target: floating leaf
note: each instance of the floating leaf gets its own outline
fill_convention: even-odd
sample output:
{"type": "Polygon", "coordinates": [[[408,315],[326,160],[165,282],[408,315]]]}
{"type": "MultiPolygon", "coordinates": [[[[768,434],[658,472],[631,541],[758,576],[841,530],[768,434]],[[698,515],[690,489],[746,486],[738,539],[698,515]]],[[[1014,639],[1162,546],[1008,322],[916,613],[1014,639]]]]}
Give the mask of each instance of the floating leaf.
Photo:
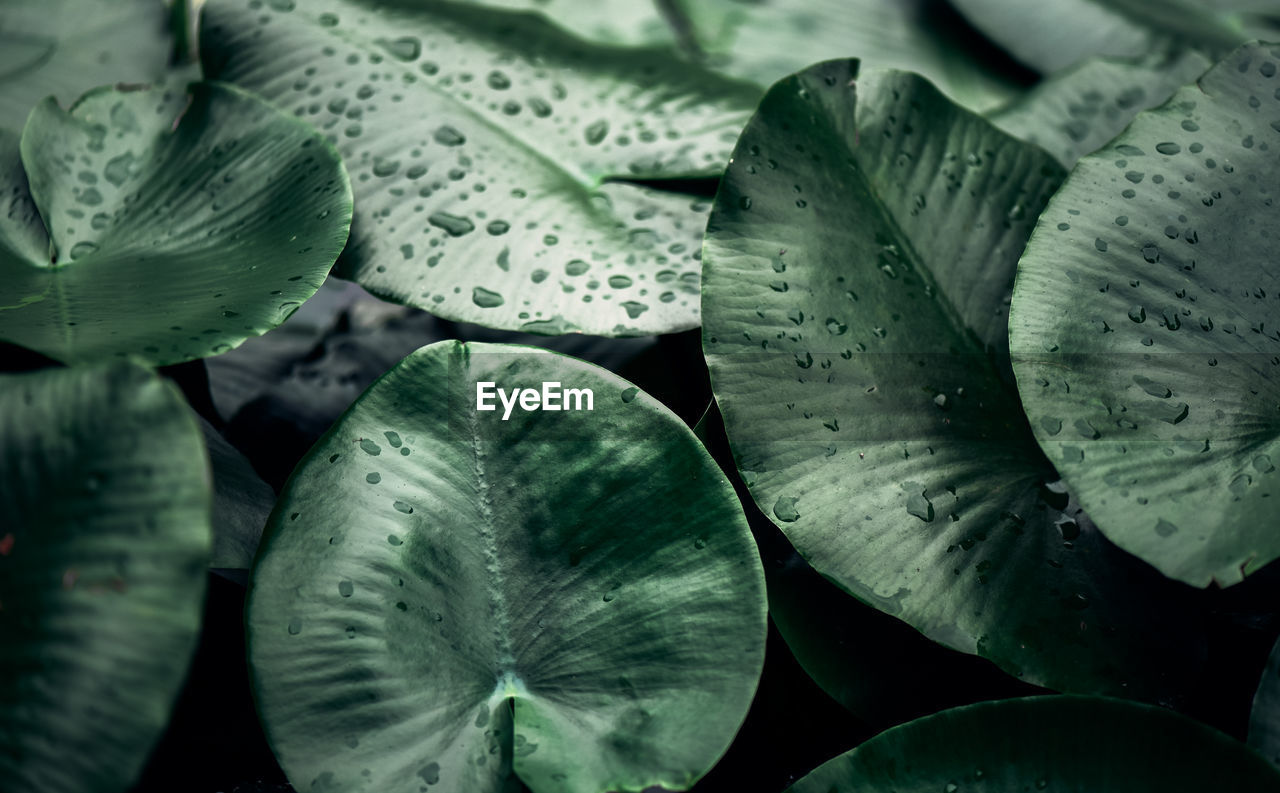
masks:
{"type": "Polygon", "coordinates": [[[1028,791],[1087,791],[1091,793],[1130,793],[1134,791],[1232,790],[1242,793],[1264,793],[1278,788],[1280,776],[1246,746],[1194,721],[1159,708],[1093,697],[1038,697],[985,703],[944,711],[889,730],[821,766],[788,789],[788,793],[957,793],[978,790],[988,793],[1024,793],[1028,791]]]}
{"type": "Polygon", "coordinates": [[[1126,60],[1107,58],[1094,58],[1044,80],[1021,99],[988,117],[1004,131],[1045,148],[1067,168],[1072,168],[1079,158],[1109,142],[1129,124],[1137,113],[1163,103],[1180,87],[1204,73],[1212,64],[1202,56],[1191,51],[1175,59],[1126,60]]]}
{"type": "Polygon", "coordinates": [[[496,791],[512,772],[535,791],[639,790],[655,785],[684,790],[723,753],[746,713],[761,669],[765,623],[763,576],[744,516],[729,484],[689,430],[669,411],[619,378],[570,358],[530,348],[442,341],[412,354],[369,389],[299,465],[270,520],[253,578],[248,614],[250,653],[260,711],[276,755],[297,787],[319,779],[334,790],[416,790],[422,783],[469,791],[496,791]],[[485,381],[507,390],[553,384],[592,391],[591,410],[477,411],[477,386],[485,381]]]}
{"type": "Polygon", "coordinates": [[[991,357],[1007,350],[1003,310],[1018,254],[1062,171],[1043,150],[1012,138],[951,103],[918,76],[894,72],[857,73],[853,62],[826,62],[775,85],[745,130],[715,202],[706,245],[703,340],[713,387],[740,470],[755,499],[815,569],[847,591],[952,648],[983,655],[1026,681],[1062,690],[1163,699],[1179,691],[1179,679],[1198,665],[1198,646],[1182,611],[1184,592],[1105,541],[1066,493],[1025,425],[1016,398],[991,357]]]}
{"type": "Polygon", "coordinates": [[[0,644],[0,778],[9,793],[118,793],[129,789],[166,722],[199,634],[210,547],[208,466],[196,420],[176,390],[137,365],[120,363],[0,377],[0,644]]]}
{"type": "Polygon", "coordinates": [[[35,108],[20,139],[0,129],[0,337],[66,362],[94,361],[106,356],[134,355],[159,365],[220,353],[279,324],[317,289],[343,246],[350,221],[351,191],[339,158],[310,127],[231,86],[197,82],[187,94],[161,89],[98,89],[66,112],[50,97],[35,108]]]}
{"type": "Polygon", "coordinates": [[[1271,497],[1280,483],[1273,461],[1280,461],[1280,357],[1280,312],[1275,308],[1280,285],[1274,266],[1274,185],[1278,169],[1273,147],[1279,145],[1278,50],[1270,45],[1250,45],[1238,51],[1161,107],[1141,114],[1116,141],[1082,160],[1044,212],[1021,261],[1011,320],[1014,361],[1022,398],[1041,445],[1108,538],[1171,577],[1196,586],[1231,585],[1280,555],[1271,497]],[[1057,435],[1043,429],[1060,421],[1067,428],[1057,435]]]}
{"type": "Polygon", "coordinates": [[[697,44],[717,71],[768,85],[816,61],[854,55],[867,67],[902,69],[922,74],[955,100],[975,110],[985,110],[1007,102],[1021,93],[1021,88],[976,35],[965,35],[964,22],[947,3],[934,0],[715,0],[681,0],[677,4],[686,12],[697,44]]]}
{"type": "Polygon", "coordinates": [[[700,240],[707,204],[691,195],[642,187],[632,181],[718,175],[758,90],[674,59],[668,50],[621,48],[579,41],[535,15],[450,3],[403,4],[332,0],[275,8],[241,0],[215,0],[206,7],[202,51],[207,73],[245,85],[317,126],[336,143],[353,175],[358,211],[339,274],[357,281],[376,294],[450,318],[501,328],[552,334],[576,331],[616,337],[697,327],[700,240]]]}
{"type": "Polygon", "coordinates": [[[50,95],[68,105],[88,90],[107,83],[144,83],[164,76],[171,48],[165,6],[158,0],[7,0],[0,4],[0,127],[19,132],[33,107],[50,95]]]}
{"type": "Polygon", "coordinates": [[[1047,75],[1072,66],[1092,56],[1135,57],[1157,54],[1175,56],[1193,47],[1212,57],[1220,57],[1264,28],[1262,20],[1246,19],[1229,12],[1228,7],[1246,5],[1248,1],[1209,3],[1199,0],[1060,0],[1049,3],[1028,3],[1021,0],[951,0],[954,6],[976,26],[1021,61],[1047,75]]]}

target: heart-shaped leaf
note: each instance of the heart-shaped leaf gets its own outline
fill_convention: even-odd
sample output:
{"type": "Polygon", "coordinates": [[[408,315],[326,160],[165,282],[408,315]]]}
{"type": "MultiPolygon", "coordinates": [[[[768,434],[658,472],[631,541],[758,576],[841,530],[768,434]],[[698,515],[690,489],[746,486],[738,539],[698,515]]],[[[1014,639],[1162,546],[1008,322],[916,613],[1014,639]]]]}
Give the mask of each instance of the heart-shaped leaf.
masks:
{"type": "Polygon", "coordinates": [[[339,157],[308,125],[231,86],[198,82],[186,93],[155,89],[99,89],[85,96],[68,112],[48,98],[34,109],[20,139],[0,129],[0,337],[66,362],[94,361],[105,356],[135,355],[159,365],[221,353],[279,324],[318,288],[345,243],[351,212],[351,191],[339,157]]]}
{"type": "Polygon", "coordinates": [[[1124,793],[1166,791],[1228,790],[1244,793],[1267,793],[1280,787],[1280,776],[1246,746],[1192,720],[1155,707],[1093,697],[1038,697],[985,703],[944,711],[889,730],[827,763],[794,784],[787,793],[927,793],[1061,791],[1085,793],[1124,793]]]}
{"type": "Polygon", "coordinates": [[[202,49],[206,73],[244,85],[313,123],[334,140],[352,173],[359,209],[339,272],[384,297],[446,317],[495,327],[552,334],[574,331],[615,336],[684,330],[698,325],[699,244],[707,203],[687,194],[646,188],[627,181],[718,175],[759,89],[713,75],[659,50],[620,48],[578,41],[538,16],[451,2],[418,3],[327,0],[306,3],[212,0],[205,9],[202,49]]]}
{"type": "Polygon", "coordinates": [[[1138,113],[1167,101],[1176,89],[1202,75],[1213,64],[1196,52],[1187,52],[1176,58],[1136,60],[1094,58],[1044,80],[1021,99],[988,116],[994,123],[1006,132],[1040,146],[1056,156],[1065,167],[1070,168],[1084,155],[1094,151],[1117,136],[1138,113]]]}
{"type": "Polygon", "coordinates": [[[171,48],[165,6],[158,0],[7,0],[0,4],[0,127],[20,132],[33,107],[50,95],[69,104],[90,89],[106,83],[145,83],[164,75],[171,48]]]}
{"type": "Polygon", "coordinates": [[[1262,19],[1243,18],[1229,11],[1248,2],[1206,2],[1202,0],[1056,0],[1050,3],[1028,3],[1023,0],[950,0],[972,23],[1021,61],[1047,75],[1069,67],[1093,56],[1136,57],[1154,54],[1175,55],[1194,47],[1213,57],[1220,57],[1265,27],[1262,19]]]}
{"type": "Polygon", "coordinates": [[[0,377],[0,637],[0,777],[8,793],[118,793],[129,788],[166,723],[199,633],[211,541],[209,474],[199,427],[177,390],[135,364],[119,363],[0,377]]]}
{"type": "Polygon", "coordinates": [[[1278,641],[1271,652],[1253,702],[1250,718],[1247,742],[1274,765],[1280,766],[1280,641],[1278,641]]]}
{"type": "Polygon", "coordinates": [[[248,613],[250,653],[260,710],[271,744],[295,786],[336,790],[417,791],[422,784],[480,793],[505,789],[512,772],[538,793],[687,788],[723,753],[746,713],[761,669],[765,626],[764,574],[733,489],[690,431],[668,410],[618,377],[568,357],[531,348],[442,341],[411,354],[370,388],[298,466],[269,522],[253,577],[248,613]],[[563,411],[478,410],[478,387],[545,389],[552,382],[566,394],[563,411]],[[591,389],[591,397],[570,398],[568,389],[591,389]]]}
{"type": "Polygon", "coordinates": [[[755,499],[813,567],[851,593],[955,649],[982,655],[1029,682],[1062,690],[1164,699],[1178,689],[1177,678],[1198,659],[1180,608],[1184,592],[1105,541],[1063,489],[1024,422],[1015,395],[989,354],[1006,351],[1003,310],[1018,255],[1042,206],[1063,175],[1046,152],[1005,135],[986,121],[952,104],[920,77],[896,72],[856,73],[856,62],[822,63],[774,86],[745,130],[717,196],[707,232],[703,291],[704,349],[736,462],[755,499]]]}
{"type": "Polygon", "coordinates": [[[1014,362],[1023,401],[1041,444],[1108,538],[1174,578],[1198,586],[1231,584],[1280,555],[1271,496],[1280,480],[1273,462],[1280,463],[1280,278],[1274,266],[1274,186],[1280,170],[1274,147],[1280,146],[1280,49],[1253,44],[1241,49],[1158,109],[1140,114],[1120,138],[1082,161],[1046,209],[1020,263],[1011,321],[1014,362]]]}

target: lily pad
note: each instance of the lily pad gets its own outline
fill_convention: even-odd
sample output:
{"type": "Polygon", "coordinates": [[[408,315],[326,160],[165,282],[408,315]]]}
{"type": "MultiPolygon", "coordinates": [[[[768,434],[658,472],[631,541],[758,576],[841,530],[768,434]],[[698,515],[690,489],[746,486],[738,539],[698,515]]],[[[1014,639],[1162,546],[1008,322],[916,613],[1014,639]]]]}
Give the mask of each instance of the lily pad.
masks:
{"type": "Polygon", "coordinates": [[[980,112],[1009,102],[1023,92],[1019,80],[999,59],[1003,53],[971,32],[946,0],[679,0],[674,4],[685,12],[697,45],[711,67],[726,74],[768,85],[819,60],[855,56],[868,68],[892,68],[916,72],[929,79],[956,102],[980,112]]]}
{"type": "Polygon", "coordinates": [[[1264,19],[1232,13],[1231,9],[1249,5],[1247,1],[1206,2],[1202,0],[1057,0],[1051,3],[1027,3],[1020,0],[951,0],[954,6],[975,25],[1021,61],[1047,75],[1068,68],[1094,56],[1137,57],[1155,54],[1174,56],[1193,48],[1217,59],[1265,28],[1264,19]]]}
{"type": "Polygon", "coordinates": [[[1018,254],[1063,171],[1043,150],[1005,135],[985,120],[954,105],[922,78],[901,72],[858,71],[856,61],[821,63],[774,86],[743,134],[713,207],[705,249],[703,346],[736,463],[755,500],[815,569],[846,591],[954,649],[982,655],[1028,682],[1056,689],[1164,700],[1180,689],[1179,678],[1198,664],[1200,648],[1182,609],[1183,591],[1105,541],[1064,488],[1038,448],[997,360],[1007,349],[1003,311],[1018,254]]]}
{"type": "Polygon", "coordinates": [[[369,389],[299,465],[270,520],[252,580],[247,620],[254,685],[269,741],[295,786],[346,790],[415,791],[423,784],[483,793],[522,781],[536,792],[688,788],[724,752],[746,713],[761,670],[765,630],[763,572],[740,505],[727,481],[691,432],[664,407],[615,375],[567,357],[533,348],[442,341],[411,354],[369,389]],[[487,381],[503,388],[541,388],[544,381],[592,391],[592,410],[477,411],[477,386],[487,381]]]}
{"type": "Polygon", "coordinates": [[[132,354],[153,364],[169,364],[223,352],[278,325],[318,288],[345,243],[350,220],[352,193],[338,155],[308,126],[232,86],[197,82],[186,92],[157,89],[95,89],[66,112],[50,97],[35,107],[20,139],[0,129],[0,337],[70,364],[132,354]]]}
{"type": "Polygon", "coordinates": [[[698,326],[699,245],[708,203],[691,194],[645,187],[634,182],[719,176],[738,130],[758,97],[758,88],[712,74],[678,59],[667,49],[619,48],[575,39],[539,16],[455,3],[418,4],[346,0],[300,3],[214,0],[205,7],[202,50],[206,74],[246,86],[317,126],[337,145],[353,175],[358,211],[338,274],[357,281],[377,295],[449,318],[505,329],[554,334],[575,331],[612,336],[670,332],[698,326]]]}
{"type": "Polygon", "coordinates": [[[791,787],[787,793],[957,793],[976,789],[988,793],[1023,793],[1027,791],[1087,791],[1091,793],[1131,793],[1138,791],[1230,790],[1251,793],[1274,791],[1280,783],[1280,776],[1249,748],[1210,728],[1164,709],[1095,697],[1038,697],[984,703],[945,711],[893,728],[818,768],[791,787]]]}
{"type": "Polygon", "coordinates": [[[211,541],[209,473],[199,427],[177,390],[139,366],[123,363],[0,376],[0,636],[0,776],[11,793],[119,793],[129,789],[165,725],[199,634],[211,541]]]}
{"type": "Polygon", "coordinates": [[[988,116],[1004,131],[1045,148],[1069,169],[1083,156],[1096,150],[1116,137],[1139,112],[1164,103],[1178,88],[1202,75],[1213,64],[1198,53],[1188,52],[1174,58],[1133,59],[1094,58],[1044,80],[1019,100],[988,116]]]}
{"type": "Polygon", "coordinates": [[[1279,48],[1252,44],[1240,50],[1157,109],[1142,113],[1116,141],[1082,160],[1044,212],[1020,262],[1011,319],[1013,359],[1022,398],[1040,444],[1108,538],[1171,577],[1198,587],[1236,583],[1280,554],[1271,497],[1280,483],[1273,460],[1280,464],[1280,317],[1275,299],[1280,290],[1274,259],[1276,146],[1280,146],[1279,48]]]}
{"type": "Polygon", "coordinates": [[[51,95],[67,105],[92,88],[108,83],[145,83],[164,76],[172,45],[168,30],[168,15],[161,0],[6,0],[0,6],[0,127],[20,132],[32,108],[51,95]]]}

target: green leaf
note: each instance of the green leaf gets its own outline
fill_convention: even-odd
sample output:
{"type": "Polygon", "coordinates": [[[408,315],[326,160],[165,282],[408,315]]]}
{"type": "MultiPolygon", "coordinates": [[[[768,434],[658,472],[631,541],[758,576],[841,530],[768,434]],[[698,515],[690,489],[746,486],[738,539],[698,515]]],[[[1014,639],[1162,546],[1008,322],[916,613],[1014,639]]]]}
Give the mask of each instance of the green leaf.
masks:
{"type": "Polygon", "coordinates": [[[90,89],[109,82],[144,83],[164,75],[171,48],[166,10],[161,0],[6,0],[0,4],[0,128],[20,131],[33,107],[51,94],[64,103],[71,102],[90,89]]]}
{"type": "Polygon", "coordinates": [[[1198,53],[1188,52],[1174,59],[1127,60],[1107,58],[1094,58],[1044,80],[1021,99],[989,116],[990,120],[1006,132],[1040,146],[1056,156],[1065,167],[1070,168],[1084,155],[1094,151],[1117,136],[1138,113],[1167,101],[1176,89],[1204,73],[1212,64],[1198,53]]]}
{"type": "Polygon", "coordinates": [[[506,789],[512,772],[535,791],[639,790],[654,785],[684,790],[720,757],[746,714],[762,665],[765,612],[762,569],[744,517],[730,485],[690,431],[667,409],[620,378],[574,359],[527,347],[444,342],[419,349],[372,386],[298,466],[269,522],[248,605],[250,655],[260,712],[277,757],[296,786],[341,790],[415,790],[423,783],[479,793],[506,789]],[[544,381],[594,391],[590,411],[483,413],[475,405],[480,381],[506,388],[539,388],[544,381]]]}
{"type": "Polygon", "coordinates": [[[958,29],[964,22],[941,0],[696,0],[681,0],[697,41],[716,71],[768,85],[818,60],[855,56],[867,67],[900,69],[921,73],[957,102],[978,111],[1006,104],[1022,92],[1017,80],[993,62],[993,54],[958,29]]]}
{"type": "Polygon", "coordinates": [[[1011,319],[1013,357],[1023,401],[1042,447],[1109,538],[1171,577],[1196,586],[1231,585],[1280,555],[1270,495],[1280,481],[1273,460],[1280,464],[1280,373],[1277,369],[1280,318],[1275,299],[1280,290],[1274,265],[1274,181],[1279,171],[1272,147],[1280,145],[1276,47],[1250,44],[1156,110],[1145,112],[1115,141],[1082,161],[1044,212],[1021,260],[1011,319]]]}
{"type": "Polygon", "coordinates": [[[951,0],[952,4],[975,25],[1022,62],[1046,74],[1066,69],[1092,56],[1133,57],[1155,54],[1175,56],[1192,47],[1212,57],[1221,57],[1258,31],[1223,6],[1247,6],[1248,2],[1206,2],[1202,0],[1057,0],[1047,3],[1028,3],[1021,0],[951,0]]]}
{"type": "Polygon", "coordinates": [[[1280,775],[1242,744],[1192,720],[1158,708],[1093,697],[1036,697],[984,703],[945,711],[888,730],[847,753],[829,761],[791,787],[787,793],[956,793],[978,789],[986,793],[1024,793],[1028,791],[1078,791],[1082,793],[1123,793],[1167,791],[1230,790],[1242,793],[1267,793],[1280,787],[1280,775]]]}
{"type": "Polygon", "coordinates": [[[856,62],[827,62],[775,85],[744,132],[714,204],[705,249],[703,340],[713,386],[739,468],[756,501],[813,567],[847,591],[952,648],[982,655],[1029,682],[1063,690],[1163,699],[1178,688],[1165,674],[1190,662],[1180,602],[1186,594],[1105,541],[1064,491],[1025,424],[1015,395],[991,357],[1007,350],[1003,308],[1023,241],[1063,172],[1044,151],[1008,136],[947,100],[918,76],[896,72],[856,73],[856,62]]]}
{"type": "Polygon", "coordinates": [[[0,129],[0,337],[69,363],[133,354],[157,365],[180,362],[225,351],[278,325],[318,288],[344,244],[350,222],[351,194],[345,171],[335,152],[307,125],[228,85],[196,82],[186,93],[162,89],[96,89],[66,112],[50,97],[35,107],[20,140],[0,129]]]}
{"type": "Polygon", "coordinates": [[[595,0],[585,3],[580,0],[465,0],[475,5],[498,9],[534,11],[542,14],[575,36],[595,42],[630,46],[667,45],[673,43],[675,34],[660,11],[656,0],[595,0]]]}
{"type": "Polygon", "coordinates": [[[332,0],[296,5],[282,1],[258,10],[245,0],[215,0],[206,7],[202,51],[207,73],[242,84],[315,124],[335,141],[353,175],[358,211],[339,274],[357,281],[375,294],[450,318],[493,327],[550,334],[574,331],[613,336],[675,331],[698,326],[699,245],[707,203],[688,194],[650,189],[627,181],[717,176],[759,90],[704,72],[663,50],[617,48],[575,40],[539,17],[448,2],[415,3],[332,0]]]}
{"type": "Polygon", "coordinates": [[[200,425],[211,463],[213,487],[212,524],[214,528],[214,541],[209,567],[220,570],[248,570],[252,564],[266,520],[274,506],[275,495],[271,488],[257,475],[249,461],[208,422],[200,418],[200,425]]]}
{"type": "Polygon", "coordinates": [[[1280,766],[1280,640],[1271,651],[1252,705],[1248,733],[1248,744],[1270,761],[1273,765],[1280,766]]]}
{"type": "Polygon", "coordinates": [[[196,419],[175,388],[135,364],[119,363],[0,377],[0,637],[0,777],[8,793],[118,793],[129,788],[166,723],[199,634],[210,547],[208,467],[196,419]]]}

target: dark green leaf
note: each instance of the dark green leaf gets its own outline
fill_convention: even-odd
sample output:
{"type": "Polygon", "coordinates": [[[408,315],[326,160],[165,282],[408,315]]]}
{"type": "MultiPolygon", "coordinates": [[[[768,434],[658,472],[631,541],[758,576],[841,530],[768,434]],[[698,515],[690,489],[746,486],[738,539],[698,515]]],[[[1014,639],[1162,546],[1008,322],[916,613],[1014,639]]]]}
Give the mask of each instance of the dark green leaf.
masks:
{"type": "Polygon", "coordinates": [[[245,85],[315,124],[335,142],[351,170],[359,209],[339,272],[382,296],[449,318],[501,328],[550,334],[574,331],[615,336],[682,330],[698,325],[699,244],[707,203],[690,194],[649,189],[628,181],[717,176],[759,90],[683,63],[666,50],[616,48],[574,39],[539,17],[448,2],[409,3],[350,0],[270,4],[260,9],[246,0],[215,0],[206,7],[202,51],[207,73],[245,85]]]}
{"type": "Polygon", "coordinates": [[[246,570],[251,566],[267,518],[275,504],[275,495],[271,488],[258,477],[249,461],[205,420],[201,419],[200,424],[210,458],[214,492],[212,515],[214,540],[210,563],[211,568],[223,570],[246,570]]]}
{"type": "Polygon", "coordinates": [[[814,568],[852,594],[955,649],[983,655],[1029,682],[1064,690],[1164,699],[1197,657],[1179,609],[1184,593],[1106,542],[1062,488],[1023,420],[1016,397],[988,353],[1006,350],[1004,307],[1018,254],[1062,171],[1044,151],[1008,136],[944,98],[920,77],[896,72],[856,73],[851,62],[828,62],[775,85],[744,132],[713,208],[706,245],[704,350],[737,464],[755,499],[814,568]]]}
{"type": "Polygon", "coordinates": [[[35,109],[20,140],[0,129],[0,337],[66,362],[94,361],[106,356],[136,355],[154,364],[168,364],[223,352],[279,324],[316,290],[344,245],[350,221],[351,193],[341,161],[310,127],[231,86],[197,82],[189,91],[98,89],[65,112],[50,98],[35,109]]]}
{"type": "Polygon", "coordinates": [[[51,369],[32,374],[0,376],[0,740],[0,784],[7,793],[119,793],[130,786],[166,723],[198,636],[210,549],[209,470],[195,417],[174,388],[135,364],[119,364],[71,369],[51,369]]]}
{"type": "Polygon", "coordinates": [[[1063,793],[1145,793],[1219,790],[1237,793],[1270,793],[1280,787],[1280,775],[1242,744],[1196,722],[1158,708],[1093,697],[1038,697],[977,704],[935,714],[887,731],[823,765],[790,788],[788,793],[1021,793],[1040,791],[1063,793]]]}
{"type": "Polygon", "coordinates": [[[444,342],[414,352],[369,389],[301,463],[273,514],[255,571],[248,613],[250,652],[261,715],[278,758],[296,786],[337,790],[415,790],[423,783],[479,793],[507,788],[512,772],[537,792],[639,790],[655,784],[683,790],[711,766],[727,746],[746,713],[761,669],[765,623],[763,576],[744,516],[729,484],[689,430],[665,408],[618,377],[570,358],[532,348],[444,342]],[[476,411],[478,381],[508,389],[550,382],[593,390],[592,411],[476,411]]]}
{"type": "Polygon", "coordinates": [[[697,43],[717,71],[768,85],[814,62],[830,58],[856,56],[867,67],[900,69],[921,73],[957,102],[978,111],[1006,103],[1022,92],[1017,80],[993,65],[991,55],[957,29],[955,13],[941,0],[679,0],[691,23],[697,43]]]}
{"type": "Polygon", "coordinates": [[[1012,322],[1014,363],[1023,400],[1040,444],[1109,538],[1172,577],[1196,586],[1230,585],[1280,555],[1272,496],[1280,479],[1272,460],[1280,464],[1280,280],[1274,264],[1280,106],[1277,73],[1280,51],[1268,44],[1244,47],[1158,109],[1142,113],[1117,140],[1082,161],[1046,209],[1020,263],[1012,322]]]}
{"type": "Polygon", "coordinates": [[[1201,0],[1055,0],[1051,2],[1026,2],[1022,0],[950,0],[975,25],[1021,61],[1047,75],[1072,66],[1092,56],[1135,57],[1159,54],[1173,57],[1193,47],[1215,58],[1222,56],[1257,32],[1239,16],[1229,12],[1227,6],[1248,5],[1240,2],[1205,2],[1201,0]]]}

